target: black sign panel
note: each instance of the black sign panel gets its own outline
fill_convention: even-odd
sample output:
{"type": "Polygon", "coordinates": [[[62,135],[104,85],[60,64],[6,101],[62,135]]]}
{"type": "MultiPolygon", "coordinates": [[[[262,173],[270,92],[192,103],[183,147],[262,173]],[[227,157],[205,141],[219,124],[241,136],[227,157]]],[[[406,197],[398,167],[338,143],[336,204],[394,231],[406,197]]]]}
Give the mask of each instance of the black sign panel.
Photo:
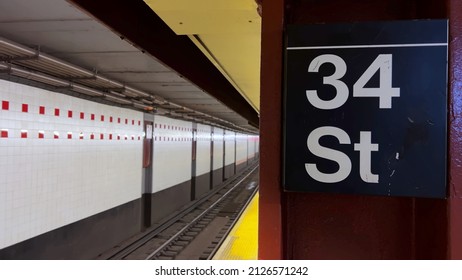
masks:
{"type": "Polygon", "coordinates": [[[340,24],[300,25],[288,26],[286,34],[285,66],[284,137],[284,190],[289,191],[326,192],[394,196],[429,197],[444,198],[446,194],[447,52],[447,20],[423,20],[416,21],[376,22],[340,24]]]}

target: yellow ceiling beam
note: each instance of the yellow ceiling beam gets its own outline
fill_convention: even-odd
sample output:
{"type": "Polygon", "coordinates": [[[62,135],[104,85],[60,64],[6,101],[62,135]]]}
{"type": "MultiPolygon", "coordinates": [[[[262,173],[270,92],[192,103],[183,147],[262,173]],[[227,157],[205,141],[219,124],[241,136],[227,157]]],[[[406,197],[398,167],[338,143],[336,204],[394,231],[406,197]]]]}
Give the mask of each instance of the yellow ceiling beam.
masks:
{"type": "Polygon", "coordinates": [[[260,45],[261,19],[256,10],[257,6],[254,0],[144,0],[164,21],[177,35],[188,35],[224,75],[259,113],[260,79],[260,45]]]}

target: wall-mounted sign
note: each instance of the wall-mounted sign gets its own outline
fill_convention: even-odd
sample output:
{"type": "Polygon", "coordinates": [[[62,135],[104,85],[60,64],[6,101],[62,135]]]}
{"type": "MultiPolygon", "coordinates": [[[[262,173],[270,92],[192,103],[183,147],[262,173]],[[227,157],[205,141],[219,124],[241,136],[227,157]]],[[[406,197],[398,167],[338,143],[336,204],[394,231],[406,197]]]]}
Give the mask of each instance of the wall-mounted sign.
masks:
{"type": "Polygon", "coordinates": [[[285,55],[284,148],[284,190],[289,191],[325,192],[395,196],[428,197],[444,198],[446,194],[446,170],[447,68],[448,22],[444,20],[423,20],[417,21],[377,22],[340,24],[298,25],[287,26],[285,55]]]}

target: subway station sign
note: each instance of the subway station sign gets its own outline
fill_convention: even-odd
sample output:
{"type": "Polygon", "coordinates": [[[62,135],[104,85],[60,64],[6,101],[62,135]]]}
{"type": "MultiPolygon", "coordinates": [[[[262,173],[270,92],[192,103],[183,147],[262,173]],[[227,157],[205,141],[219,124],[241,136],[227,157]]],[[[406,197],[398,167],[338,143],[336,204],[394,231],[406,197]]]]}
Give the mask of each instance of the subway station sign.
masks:
{"type": "Polygon", "coordinates": [[[286,31],[284,88],[284,146],[283,183],[285,191],[308,192],[317,192],[441,198],[446,197],[447,109],[447,66],[448,20],[420,20],[412,21],[374,22],[339,24],[299,25],[288,26],[286,31]]]}

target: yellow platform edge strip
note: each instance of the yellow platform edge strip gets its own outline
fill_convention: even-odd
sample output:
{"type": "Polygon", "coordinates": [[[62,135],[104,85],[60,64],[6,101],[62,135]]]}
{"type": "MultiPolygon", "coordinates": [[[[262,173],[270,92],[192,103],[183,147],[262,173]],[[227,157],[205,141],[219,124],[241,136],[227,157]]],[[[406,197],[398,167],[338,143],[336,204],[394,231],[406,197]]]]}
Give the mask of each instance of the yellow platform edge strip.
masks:
{"type": "Polygon", "coordinates": [[[259,195],[257,192],[256,194],[227,237],[213,258],[213,260],[258,260],[258,201],[259,195]]]}

